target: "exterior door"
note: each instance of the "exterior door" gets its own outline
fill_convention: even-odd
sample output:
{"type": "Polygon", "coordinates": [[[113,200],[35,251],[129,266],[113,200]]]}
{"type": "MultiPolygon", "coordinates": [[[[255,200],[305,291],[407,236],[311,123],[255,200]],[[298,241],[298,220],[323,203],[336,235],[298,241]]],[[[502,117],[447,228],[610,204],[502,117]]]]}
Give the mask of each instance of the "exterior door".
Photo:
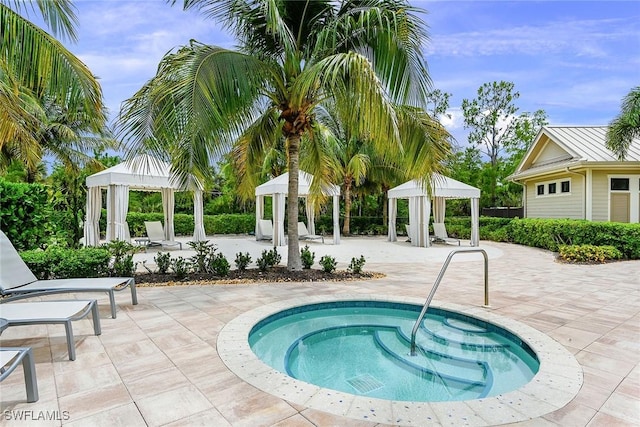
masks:
{"type": "Polygon", "coordinates": [[[630,223],[630,193],[616,193],[612,192],[610,195],[610,221],[615,222],[619,222],[630,223]]]}

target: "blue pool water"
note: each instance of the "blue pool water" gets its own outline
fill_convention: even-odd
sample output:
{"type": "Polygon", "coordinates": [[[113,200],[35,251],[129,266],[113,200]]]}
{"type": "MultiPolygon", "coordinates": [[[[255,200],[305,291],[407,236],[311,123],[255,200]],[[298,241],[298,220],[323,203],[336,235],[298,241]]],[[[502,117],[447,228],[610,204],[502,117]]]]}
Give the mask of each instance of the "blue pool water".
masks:
{"type": "Polygon", "coordinates": [[[418,355],[410,356],[410,341],[411,331],[421,309],[418,305],[374,301],[344,301],[308,305],[285,310],[264,319],[252,328],[249,337],[250,346],[256,355],[268,365],[297,379],[323,387],[348,393],[391,400],[412,401],[443,401],[466,400],[491,396],[517,389],[531,380],[538,370],[539,362],[530,347],[513,334],[493,324],[460,313],[430,307],[417,333],[418,355]]]}

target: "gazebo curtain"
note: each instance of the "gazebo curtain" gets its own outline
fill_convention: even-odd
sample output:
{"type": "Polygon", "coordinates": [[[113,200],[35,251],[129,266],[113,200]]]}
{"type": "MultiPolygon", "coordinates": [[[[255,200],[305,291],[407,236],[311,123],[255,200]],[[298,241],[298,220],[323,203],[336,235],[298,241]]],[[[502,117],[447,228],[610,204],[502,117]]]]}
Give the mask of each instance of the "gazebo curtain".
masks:
{"type": "Polygon", "coordinates": [[[397,199],[393,198],[388,200],[388,241],[397,241],[396,225],[397,215],[397,199]]]}
{"type": "Polygon", "coordinates": [[[444,223],[445,218],[446,206],[446,199],[442,197],[435,197],[433,200],[433,213],[434,223],[444,223]]]}
{"type": "Polygon", "coordinates": [[[340,236],[339,213],[339,196],[334,194],[333,199],[333,238],[334,244],[340,244],[340,236]]]}
{"type": "Polygon", "coordinates": [[[195,190],[193,195],[194,205],[194,226],[193,241],[197,242],[206,240],[206,235],[204,227],[203,218],[203,194],[200,189],[195,190]]]}
{"type": "Polygon", "coordinates": [[[84,232],[85,246],[98,246],[100,239],[99,221],[101,213],[101,191],[100,187],[91,187],[87,189],[86,218],[84,232]]]}
{"type": "Polygon", "coordinates": [[[124,185],[109,185],[107,189],[107,241],[118,240],[127,241],[129,234],[128,230],[125,231],[129,199],[128,186],[124,185]]]}
{"type": "Polygon", "coordinates": [[[284,228],[284,218],[286,206],[285,201],[285,194],[281,193],[273,194],[273,216],[274,220],[273,229],[273,246],[281,246],[286,245],[285,239],[284,228]]]}
{"type": "Polygon", "coordinates": [[[428,227],[430,215],[430,199],[426,196],[418,196],[409,198],[409,210],[411,242],[412,246],[425,247],[430,246],[428,227]]]}
{"type": "Polygon", "coordinates": [[[256,217],[255,232],[256,240],[262,240],[264,237],[259,226],[259,221],[264,218],[264,196],[256,196],[256,217]]]}
{"type": "Polygon", "coordinates": [[[315,210],[314,206],[310,197],[306,197],[305,201],[306,201],[305,205],[306,209],[307,225],[307,230],[310,235],[315,235],[315,210]]]}
{"type": "Polygon", "coordinates": [[[164,212],[164,227],[165,239],[171,241],[175,240],[174,221],[174,217],[175,197],[174,190],[170,188],[162,188],[161,190],[163,210],[164,212]]]}
{"type": "Polygon", "coordinates": [[[470,246],[479,246],[479,199],[474,197],[471,201],[471,225],[472,223],[471,231],[470,246]]]}

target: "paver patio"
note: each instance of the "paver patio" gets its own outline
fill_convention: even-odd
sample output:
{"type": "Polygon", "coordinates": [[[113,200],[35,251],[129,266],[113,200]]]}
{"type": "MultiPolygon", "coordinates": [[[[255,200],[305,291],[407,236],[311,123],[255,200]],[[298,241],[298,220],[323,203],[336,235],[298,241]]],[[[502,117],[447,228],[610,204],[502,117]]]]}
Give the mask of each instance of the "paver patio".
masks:
{"type": "MultiPolygon", "coordinates": [[[[41,400],[26,404],[23,379],[20,368],[1,384],[0,425],[136,426],[183,425],[282,426],[360,426],[377,424],[339,416],[287,402],[246,384],[227,368],[217,355],[216,342],[219,331],[231,320],[246,311],[273,302],[317,295],[372,294],[425,298],[441,268],[443,256],[431,258],[415,247],[415,257],[406,256],[406,243],[388,243],[381,239],[365,240],[362,247],[383,247],[402,255],[398,259],[366,253],[365,270],[385,272],[385,279],[342,283],[304,283],[159,287],[139,288],[139,305],[133,307],[124,295],[118,296],[118,319],[110,319],[107,301],[101,297],[102,335],[95,337],[89,320],[78,321],[76,327],[77,361],[67,359],[64,331],[55,326],[9,327],[0,338],[2,346],[33,346],[41,400]],[[18,415],[32,420],[16,421],[18,415]]],[[[569,265],[556,263],[551,252],[509,244],[480,242],[490,254],[490,310],[545,332],[573,353],[583,369],[584,383],[575,399],[558,411],[516,425],[545,426],[631,426],[640,424],[640,261],[631,261],[599,265],[569,265]]],[[[482,259],[477,253],[452,262],[434,299],[438,302],[450,302],[475,310],[483,304],[482,259]]],[[[442,425],[449,425],[446,414],[437,420],[442,425]]],[[[331,251],[330,244],[311,248],[331,251]]],[[[491,425],[490,420],[481,420],[482,424],[491,425]]]]}

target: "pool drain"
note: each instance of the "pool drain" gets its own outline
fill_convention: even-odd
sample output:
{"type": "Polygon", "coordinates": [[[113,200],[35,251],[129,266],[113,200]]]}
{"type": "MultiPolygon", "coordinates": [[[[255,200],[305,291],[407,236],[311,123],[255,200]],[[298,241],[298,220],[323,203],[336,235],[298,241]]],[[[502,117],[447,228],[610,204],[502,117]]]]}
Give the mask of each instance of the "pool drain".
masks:
{"type": "Polygon", "coordinates": [[[368,374],[364,374],[351,378],[346,381],[357,391],[361,394],[367,394],[373,391],[383,387],[385,385],[372,376],[368,374]]]}

